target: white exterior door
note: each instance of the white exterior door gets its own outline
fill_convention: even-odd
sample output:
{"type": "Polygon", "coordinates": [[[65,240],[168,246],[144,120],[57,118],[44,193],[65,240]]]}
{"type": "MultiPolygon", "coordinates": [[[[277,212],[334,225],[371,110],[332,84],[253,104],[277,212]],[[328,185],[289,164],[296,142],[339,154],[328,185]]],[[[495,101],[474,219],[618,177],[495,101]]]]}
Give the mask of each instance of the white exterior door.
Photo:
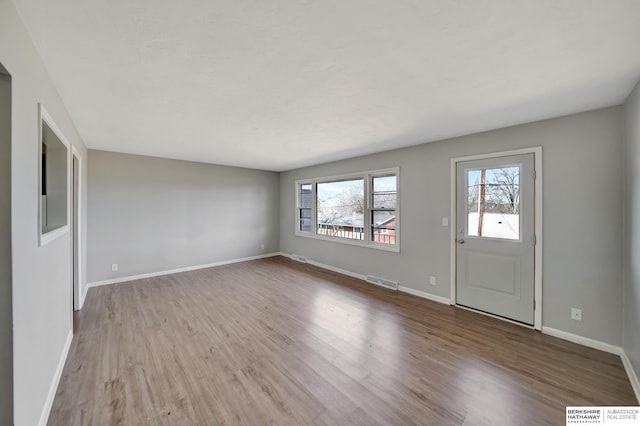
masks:
{"type": "Polygon", "coordinates": [[[534,167],[534,154],[518,155],[457,162],[456,287],[456,303],[465,306],[528,324],[534,325],[534,264],[535,248],[534,225],[535,216],[534,201],[535,176],[534,167]]]}

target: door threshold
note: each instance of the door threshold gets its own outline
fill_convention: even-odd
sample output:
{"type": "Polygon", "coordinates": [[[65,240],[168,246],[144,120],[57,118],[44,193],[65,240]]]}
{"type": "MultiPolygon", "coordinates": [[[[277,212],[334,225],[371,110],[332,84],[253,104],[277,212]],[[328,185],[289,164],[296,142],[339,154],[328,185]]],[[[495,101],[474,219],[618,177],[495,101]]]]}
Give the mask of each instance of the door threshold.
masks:
{"type": "Polygon", "coordinates": [[[507,322],[524,327],[525,328],[536,330],[535,329],[534,325],[529,324],[510,319],[505,317],[494,314],[488,312],[473,308],[458,304],[455,304],[454,306],[468,311],[478,313],[490,317],[507,322]]]}

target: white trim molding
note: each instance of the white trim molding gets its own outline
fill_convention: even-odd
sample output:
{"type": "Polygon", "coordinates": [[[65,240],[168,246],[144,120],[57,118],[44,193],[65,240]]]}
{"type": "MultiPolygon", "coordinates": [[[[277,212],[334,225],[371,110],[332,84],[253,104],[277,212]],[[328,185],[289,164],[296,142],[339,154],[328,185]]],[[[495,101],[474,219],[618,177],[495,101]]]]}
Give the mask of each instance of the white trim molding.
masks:
{"type": "Polygon", "coordinates": [[[403,286],[399,286],[398,289],[399,291],[422,298],[448,305],[452,304],[451,303],[451,299],[429,293],[422,291],[413,289],[413,288],[403,286]]]}
{"type": "Polygon", "coordinates": [[[543,263],[543,201],[542,190],[543,186],[542,165],[542,146],[534,147],[454,158],[451,159],[450,182],[450,260],[451,294],[450,303],[456,305],[456,240],[457,220],[456,207],[457,175],[456,170],[458,162],[525,154],[534,154],[534,168],[535,172],[534,193],[534,200],[535,218],[534,233],[536,240],[534,263],[534,328],[542,331],[542,291],[543,284],[542,279],[543,263]]]}
{"type": "Polygon", "coordinates": [[[585,346],[621,356],[624,352],[621,347],[585,337],[546,326],[543,326],[541,331],[545,334],[585,346]]]}
{"type": "Polygon", "coordinates": [[[65,135],[41,103],[38,106],[38,204],[38,242],[39,246],[43,246],[51,242],[68,233],[70,229],[71,205],[70,195],[71,169],[72,156],[71,149],[72,145],[68,140],[65,135]],[[42,148],[44,135],[43,126],[44,122],[66,148],[66,157],[67,161],[66,168],[66,185],[67,191],[66,208],[66,224],[53,230],[43,233],[42,200],[42,148]]]}
{"type": "MultiPolygon", "coordinates": [[[[73,310],[76,311],[81,309],[83,302],[81,292],[83,288],[82,281],[83,274],[82,253],[82,237],[84,230],[82,227],[82,211],[83,201],[82,192],[83,188],[82,181],[83,159],[80,153],[75,146],[71,145],[70,184],[69,202],[70,204],[69,208],[73,213],[74,223],[69,223],[70,229],[74,229],[76,220],[78,225],[76,230],[72,233],[73,237],[72,248],[77,244],[77,271],[73,271],[73,274],[78,273],[77,282],[73,283],[74,298],[73,296],[74,303],[73,310]],[[73,167],[74,167],[74,158],[78,160],[77,180],[78,178],[77,211],[74,208],[74,201],[73,196],[76,189],[75,187],[73,167]]],[[[72,250],[72,269],[75,255],[72,250]]],[[[86,285],[83,291],[86,296],[86,285]]]]}
{"type": "Polygon", "coordinates": [[[542,329],[542,333],[546,334],[578,344],[620,356],[621,360],[637,400],[640,401],[640,381],[626,353],[622,347],[617,346],[571,333],[549,327],[543,326],[542,329]]]}
{"type": "Polygon", "coordinates": [[[542,333],[546,334],[578,344],[620,356],[623,365],[637,400],[640,401],[640,382],[636,373],[626,353],[622,347],[617,346],[571,333],[549,327],[543,326],[542,329],[542,333]]]}
{"type": "MultiPolygon", "coordinates": [[[[398,286],[398,291],[408,294],[444,304],[450,305],[450,300],[446,298],[404,286],[398,286]]],[[[334,272],[354,278],[370,283],[366,279],[366,275],[356,273],[340,268],[314,261],[307,258],[306,263],[334,272]]],[[[295,254],[279,253],[282,256],[293,260],[297,260],[295,254]]],[[[390,289],[388,290],[392,291],[394,290],[390,289]]]]}
{"type": "Polygon", "coordinates": [[[621,359],[624,367],[628,376],[633,389],[637,400],[640,402],[640,381],[633,367],[631,362],[624,350],[621,355],[621,359]]]}
{"type": "MultiPolygon", "coordinates": [[[[206,264],[190,266],[168,270],[154,272],[135,275],[115,278],[111,279],[87,283],[86,288],[113,284],[160,276],[183,272],[185,272],[219,266],[271,257],[280,255],[279,251],[272,253],[248,257],[223,261],[206,264]]],[[[82,301],[84,303],[84,297],[82,301]]]]}
{"type": "MultiPolygon", "coordinates": [[[[306,263],[334,272],[354,278],[366,281],[366,275],[358,274],[347,270],[324,264],[311,260],[303,256],[300,256],[306,259],[306,263]]],[[[293,260],[300,261],[295,257],[298,255],[281,252],[277,254],[279,255],[293,260]]]]}
{"type": "Polygon", "coordinates": [[[40,426],[44,426],[47,424],[50,413],[57,390],[71,345],[73,338],[73,330],[69,330],[57,367],[52,381],[49,390],[38,424],[40,426]]]}
{"type": "Polygon", "coordinates": [[[350,271],[324,264],[308,259],[307,258],[307,263],[324,269],[361,280],[366,281],[366,275],[358,274],[350,271]]]}
{"type": "Polygon", "coordinates": [[[84,285],[83,287],[83,291],[81,294],[79,304],[79,309],[81,310],[84,304],[87,294],[89,286],[90,285],[84,285]]]}

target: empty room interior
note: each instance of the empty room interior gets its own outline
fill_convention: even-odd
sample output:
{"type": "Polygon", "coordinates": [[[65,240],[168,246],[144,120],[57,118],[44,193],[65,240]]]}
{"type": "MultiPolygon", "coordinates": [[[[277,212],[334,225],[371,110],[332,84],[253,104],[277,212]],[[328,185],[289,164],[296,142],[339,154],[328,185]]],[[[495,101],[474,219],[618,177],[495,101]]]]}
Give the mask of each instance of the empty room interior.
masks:
{"type": "Polygon", "coordinates": [[[427,425],[566,424],[569,407],[638,407],[640,387],[640,3],[635,0],[588,1],[329,1],[90,1],[0,0],[0,425],[422,424],[427,425]]]}

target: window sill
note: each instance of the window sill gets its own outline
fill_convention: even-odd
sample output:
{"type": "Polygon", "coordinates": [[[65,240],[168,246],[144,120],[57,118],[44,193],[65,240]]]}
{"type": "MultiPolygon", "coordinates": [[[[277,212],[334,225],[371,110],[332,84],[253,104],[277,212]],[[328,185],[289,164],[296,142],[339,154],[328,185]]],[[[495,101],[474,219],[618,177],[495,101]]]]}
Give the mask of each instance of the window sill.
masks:
{"type": "Polygon", "coordinates": [[[41,247],[55,240],[69,232],[69,225],[65,225],[55,229],[46,233],[40,235],[39,242],[41,247]]]}

